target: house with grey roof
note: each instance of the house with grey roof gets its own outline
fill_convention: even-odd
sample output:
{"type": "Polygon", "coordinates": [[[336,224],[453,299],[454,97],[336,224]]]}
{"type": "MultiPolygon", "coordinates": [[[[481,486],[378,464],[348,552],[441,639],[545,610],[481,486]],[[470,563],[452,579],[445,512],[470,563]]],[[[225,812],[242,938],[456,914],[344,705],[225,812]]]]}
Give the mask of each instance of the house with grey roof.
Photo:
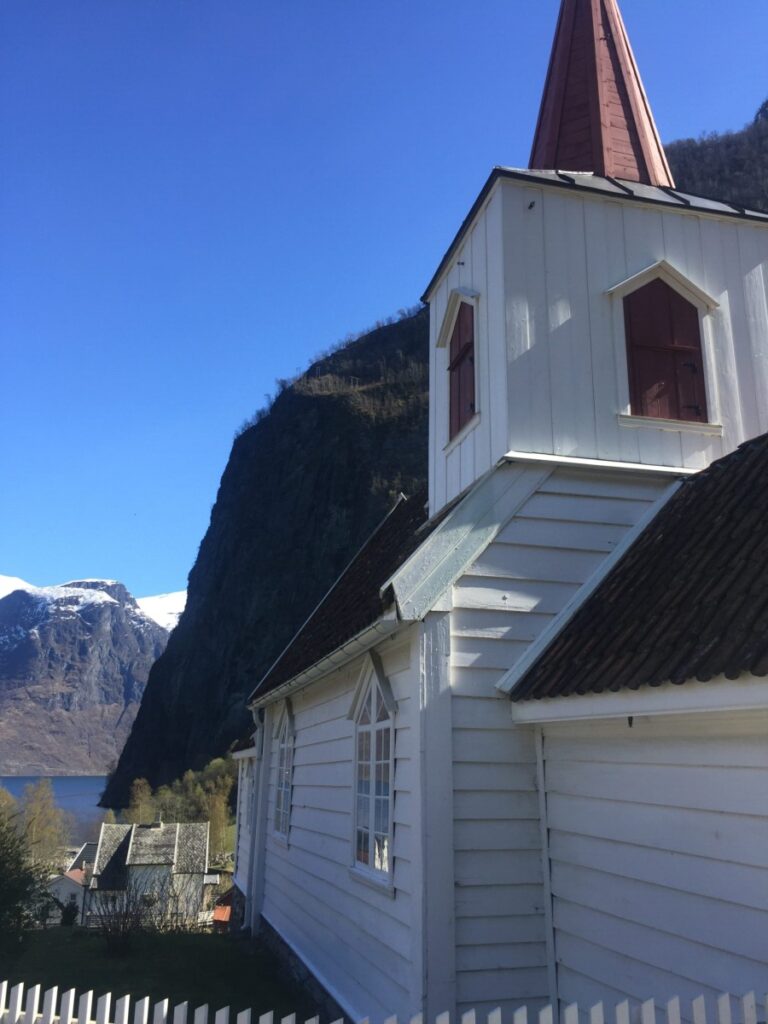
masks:
{"type": "Polygon", "coordinates": [[[150,824],[102,824],[91,881],[90,923],[97,924],[99,912],[117,900],[124,902],[133,898],[159,910],[160,915],[192,926],[207,923],[207,907],[213,888],[218,882],[218,875],[209,872],[209,823],[167,823],[159,821],[150,824]]]}

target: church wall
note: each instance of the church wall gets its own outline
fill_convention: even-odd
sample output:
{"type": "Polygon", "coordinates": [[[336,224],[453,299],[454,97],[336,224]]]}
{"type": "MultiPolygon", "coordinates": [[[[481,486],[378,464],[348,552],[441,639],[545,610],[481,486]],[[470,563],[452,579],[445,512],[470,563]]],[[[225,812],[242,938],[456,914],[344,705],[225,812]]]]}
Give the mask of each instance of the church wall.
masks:
{"type": "MultiPolygon", "coordinates": [[[[411,669],[412,642],[408,637],[396,647],[387,644],[382,652],[384,669],[396,698],[393,855],[394,859],[394,888],[390,893],[352,875],[354,724],[348,717],[360,669],[359,661],[296,694],[292,699],[295,733],[291,824],[288,842],[273,830],[277,752],[274,740],[271,745],[267,820],[263,915],[354,1019],[411,1013],[420,996],[418,969],[420,932],[413,931],[415,866],[413,813],[416,763],[414,718],[417,714],[418,690],[411,669]]],[[[269,707],[270,722],[275,723],[281,704],[269,707]]]]}
{"type": "MultiPolygon", "coordinates": [[[[663,209],[506,181],[502,188],[509,428],[508,449],[699,469],[768,428],[768,229],[746,222],[663,209]],[[722,425],[722,437],[703,424],[684,424],[679,430],[621,424],[618,415],[630,413],[622,298],[605,292],[664,258],[721,304],[718,310],[703,317],[702,337],[711,423],[722,425]]],[[[495,334],[490,344],[504,344],[495,334]]]]}
{"type": "Polygon", "coordinates": [[[474,1007],[484,1012],[499,1004],[510,1011],[523,1002],[535,1007],[548,1001],[542,850],[534,730],[513,723],[508,700],[495,688],[500,679],[669,486],[669,480],[643,474],[557,469],[531,496],[453,589],[451,632],[457,996],[460,1011],[474,1007]]]}
{"type": "MultiPolygon", "coordinates": [[[[721,992],[765,992],[768,986],[765,944],[768,926],[768,776],[767,713],[751,711],[640,717],[594,722],[558,723],[544,727],[543,750],[556,960],[561,1007],[577,1000],[582,1007],[605,1001],[681,998],[684,1006],[703,993],[711,1013],[721,992]]],[[[721,679],[706,686],[726,688],[733,684],[721,679]]]]}

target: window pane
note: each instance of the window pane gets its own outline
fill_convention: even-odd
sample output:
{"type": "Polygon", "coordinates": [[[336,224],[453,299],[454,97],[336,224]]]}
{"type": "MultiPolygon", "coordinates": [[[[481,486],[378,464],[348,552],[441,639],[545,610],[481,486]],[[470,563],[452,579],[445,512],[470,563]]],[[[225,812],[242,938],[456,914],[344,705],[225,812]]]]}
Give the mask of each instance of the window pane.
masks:
{"type": "Polygon", "coordinates": [[[390,778],[389,763],[377,765],[376,769],[375,790],[377,796],[389,798],[390,792],[390,778]]]}
{"type": "Polygon", "coordinates": [[[374,828],[377,833],[387,833],[389,828],[389,799],[377,797],[375,801],[375,813],[374,828]]]}
{"type": "Polygon", "coordinates": [[[370,764],[367,762],[362,762],[358,764],[357,779],[357,793],[366,793],[370,792],[370,764]]]}
{"type": "Polygon", "coordinates": [[[360,825],[365,826],[368,824],[370,812],[370,798],[366,795],[358,795],[357,800],[357,821],[360,825]]]}
{"type": "Polygon", "coordinates": [[[384,872],[389,872],[389,840],[387,835],[376,835],[374,839],[374,869],[384,872]]]}
{"type": "Polygon", "coordinates": [[[388,721],[389,717],[389,713],[387,709],[381,693],[377,690],[377,708],[376,721],[381,722],[388,721]]]}
{"type": "Polygon", "coordinates": [[[390,744],[391,732],[390,728],[376,730],[376,761],[389,761],[390,755],[390,744]]]}
{"type": "Polygon", "coordinates": [[[369,834],[368,830],[359,828],[357,831],[356,858],[358,862],[368,865],[370,860],[369,841],[369,834]]]}
{"type": "Polygon", "coordinates": [[[371,733],[367,731],[361,731],[358,733],[357,746],[357,758],[358,762],[367,762],[370,758],[371,733]]]}

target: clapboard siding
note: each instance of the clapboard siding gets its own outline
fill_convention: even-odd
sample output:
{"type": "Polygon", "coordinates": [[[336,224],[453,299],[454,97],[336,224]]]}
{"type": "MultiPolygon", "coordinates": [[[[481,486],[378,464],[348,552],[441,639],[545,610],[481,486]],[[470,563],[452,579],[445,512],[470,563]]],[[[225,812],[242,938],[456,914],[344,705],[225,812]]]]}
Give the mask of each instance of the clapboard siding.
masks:
{"type": "Polygon", "coordinates": [[[477,981],[493,971],[509,999],[547,999],[544,918],[540,815],[533,732],[513,725],[507,700],[500,698],[495,684],[508,671],[669,485],[658,479],[590,471],[557,469],[539,486],[453,588],[451,663],[454,773],[454,829],[457,929],[457,985],[460,1008],[476,1002],[477,981]],[[526,984],[539,977],[541,989],[523,995],[518,963],[541,971],[524,974],[526,984]],[[493,901],[492,892],[506,896],[493,901]],[[487,937],[478,945],[477,935],[487,937]]]}
{"type": "Polygon", "coordinates": [[[720,990],[768,990],[768,798],[768,713],[634,719],[631,729],[627,720],[550,726],[544,730],[544,767],[559,995],[563,1005],[579,999],[623,997],[667,999],[678,993],[685,1000],[702,991],[713,1000],[720,990]]]}
{"type": "MultiPolygon", "coordinates": [[[[348,716],[361,664],[356,663],[292,697],[295,736],[290,831],[288,843],[273,830],[277,749],[273,742],[270,761],[263,915],[332,991],[340,994],[349,1010],[364,1014],[408,1013],[413,1006],[416,983],[413,970],[412,895],[415,888],[412,827],[412,791],[416,785],[411,716],[417,712],[417,689],[409,667],[413,638],[409,636],[394,649],[382,651],[384,667],[397,702],[394,787],[394,894],[379,890],[351,876],[353,788],[354,727],[348,716]]],[[[276,721],[282,705],[270,707],[271,722],[276,721]]]]}
{"type": "Polygon", "coordinates": [[[435,512],[488,470],[507,450],[699,468],[768,429],[768,226],[698,212],[647,207],[613,198],[572,193],[513,180],[498,182],[431,295],[430,509],[435,512]],[[723,426],[722,437],[701,431],[629,426],[619,421],[619,414],[630,412],[622,296],[606,294],[612,287],[664,259],[713,297],[720,307],[703,317],[702,336],[710,420],[723,426]],[[448,443],[448,390],[446,350],[435,347],[453,289],[463,287],[478,293],[476,355],[478,416],[475,426],[453,444],[448,443]]]}

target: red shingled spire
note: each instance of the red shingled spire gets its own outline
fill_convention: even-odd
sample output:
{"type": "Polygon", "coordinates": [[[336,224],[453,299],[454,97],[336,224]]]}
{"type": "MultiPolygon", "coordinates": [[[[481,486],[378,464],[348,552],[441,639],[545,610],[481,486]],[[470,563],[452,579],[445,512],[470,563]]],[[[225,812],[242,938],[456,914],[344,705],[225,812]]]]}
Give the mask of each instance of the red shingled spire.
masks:
{"type": "Polygon", "coordinates": [[[531,157],[531,169],[590,171],[602,176],[612,176],[653,185],[674,187],[674,183],[642,83],[616,0],[562,0],[560,14],[531,157]]]}

